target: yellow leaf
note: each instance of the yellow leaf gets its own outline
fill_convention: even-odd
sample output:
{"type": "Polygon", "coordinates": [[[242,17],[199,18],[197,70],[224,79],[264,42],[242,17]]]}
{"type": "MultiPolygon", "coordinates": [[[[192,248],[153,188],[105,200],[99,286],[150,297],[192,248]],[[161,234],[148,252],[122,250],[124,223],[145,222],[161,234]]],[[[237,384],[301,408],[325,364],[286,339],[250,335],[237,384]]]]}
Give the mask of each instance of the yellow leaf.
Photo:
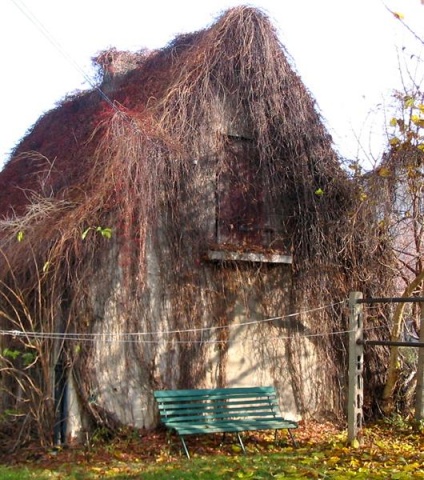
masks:
{"type": "Polygon", "coordinates": [[[360,447],[359,441],[355,438],[356,439],[353,439],[351,443],[351,447],[355,448],[355,449],[360,447]]]}
{"type": "Polygon", "coordinates": [[[403,470],[407,472],[411,472],[420,468],[421,465],[419,463],[415,462],[416,463],[408,464],[406,465],[403,470]]]}
{"type": "Polygon", "coordinates": [[[339,464],[340,458],[336,456],[333,456],[331,457],[327,460],[327,464],[330,466],[336,465],[338,462],[339,464]]]}
{"type": "Polygon", "coordinates": [[[296,473],[297,471],[297,466],[292,464],[291,464],[284,467],[284,472],[289,473],[296,473]]]}
{"type": "Polygon", "coordinates": [[[380,177],[389,177],[391,173],[389,168],[385,167],[380,167],[377,172],[380,177]]]}
{"type": "Polygon", "coordinates": [[[414,105],[415,101],[413,97],[409,95],[407,95],[404,97],[404,101],[405,107],[409,108],[414,107],[414,105]]]}
{"type": "Polygon", "coordinates": [[[400,20],[403,20],[405,18],[403,14],[399,12],[392,12],[395,17],[396,18],[400,20]]]}
{"type": "Polygon", "coordinates": [[[423,118],[418,115],[414,114],[415,115],[411,115],[411,120],[415,125],[422,126],[422,124],[423,118]]]}
{"type": "Polygon", "coordinates": [[[325,193],[324,192],[321,188],[318,188],[314,193],[316,194],[314,195],[321,196],[325,193]]]}
{"type": "Polygon", "coordinates": [[[393,117],[390,121],[390,126],[395,127],[397,125],[398,121],[397,119],[393,117]]]}

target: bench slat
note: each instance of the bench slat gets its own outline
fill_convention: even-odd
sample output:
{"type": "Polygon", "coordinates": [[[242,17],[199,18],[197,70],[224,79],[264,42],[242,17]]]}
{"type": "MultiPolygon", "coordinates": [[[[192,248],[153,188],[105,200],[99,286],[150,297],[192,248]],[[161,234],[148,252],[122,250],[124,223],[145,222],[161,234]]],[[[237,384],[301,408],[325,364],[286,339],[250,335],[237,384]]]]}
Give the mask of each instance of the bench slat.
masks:
{"type": "Polygon", "coordinates": [[[179,427],[178,431],[180,435],[202,434],[209,433],[225,433],[249,431],[270,430],[282,429],[297,428],[297,425],[292,422],[256,422],[258,423],[250,422],[216,422],[209,425],[194,425],[179,427]]]}
{"type": "Polygon", "coordinates": [[[176,421],[171,421],[165,422],[165,425],[170,428],[174,428],[180,432],[184,429],[194,427],[198,428],[202,427],[206,430],[213,428],[217,429],[225,427],[225,425],[230,425],[237,424],[241,426],[242,431],[246,425],[250,425],[256,428],[259,426],[266,426],[267,429],[284,428],[297,428],[297,424],[291,421],[283,419],[270,419],[265,418],[263,419],[250,420],[240,419],[222,419],[211,422],[198,422],[194,421],[189,423],[183,423],[176,421]]]}
{"type": "Polygon", "coordinates": [[[255,398],[262,399],[275,398],[274,396],[260,393],[256,394],[252,393],[251,394],[247,394],[232,396],[230,394],[212,395],[204,394],[206,395],[186,395],[175,397],[176,396],[163,395],[156,397],[159,400],[166,402],[192,401],[200,401],[206,398],[213,400],[226,400],[241,401],[244,399],[251,399],[255,398]]]}
{"type": "Polygon", "coordinates": [[[187,411],[196,412],[200,414],[217,411],[256,411],[265,410],[278,412],[277,406],[269,403],[242,403],[244,404],[236,403],[218,403],[218,404],[207,402],[200,404],[191,404],[178,405],[174,404],[164,405],[159,405],[159,410],[165,414],[177,414],[186,412],[187,411]]]}
{"type": "Polygon", "coordinates": [[[238,406],[260,406],[264,405],[279,408],[277,400],[269,398],[247,398],[232,400],[234,399],[217,399],[205,398],[201,400],[186,399],[178,401],[173,400],[171,401],[166,401],[162,399],[157,399],[159,405],[161,409],[172,408],[201,408],[205,406],[223,406],[227,407],[238,406]]]}
{"type": "Polygon", "coordinates": [[[178,398],[186,396],[195,397],[206,397],[213,398],[216,396],[228,396],[232,398],[246,394],[251,397],[254,394],[265,394],[276,395],[274,387],[230,387],[232,388],[212,389],[180,390],[158,390],[154,392],[156,398],[166,397],[170,398],[174,397],[178,398]]]}
{"type": "Polygon", "coordinates": [[[162,418],[167,419],[171,419],[178,418],[187,421],[194,418],[198,418],[201,421],[206,421],[209,419],[220,417],[231,417],[235,416],[240,417],[254,418],[258,416],[267,416],[273,418],[282,417],[279,414],[265,410],[261,410],[247,411],[240,409],[235,410],[220,411],[210,411],[206,413],[200,413],[189,410],[183,412],[162,414],[162,418]]]}
{"type": "Polygon", "coordinates": [[[216,395],[210,396],[206,394],[201,396],[197,395],[186,395],[178,397],[170,396],[166,395],[156,396],[157,400],[166,403],[177,403],[189,401],[198,402],[202,401],[206,399],[217,401],[248,401],[256,399],[259,400],[276,400],[276,397],[271,395],[257,394],[249,394],[240,395],[232,397],[229,395],[216,395]]]}
{"type": "Polygon", "coordinates": [[[188,424],[192,423],[203,424],[208,424],[221,421],[250,421],[257,421],[261,420],[272,421],[285,421],[285,419],[281,417],[270,416],[269,414],[264,413],[254,416],[250,416],[239,413],[241,414],[227,415],[217,415],[213,417],[207,417],[202,418],[197,416],[175,417],[170,417],[167,419],[163,419],[163,423],[168,424],[188,424]]]}

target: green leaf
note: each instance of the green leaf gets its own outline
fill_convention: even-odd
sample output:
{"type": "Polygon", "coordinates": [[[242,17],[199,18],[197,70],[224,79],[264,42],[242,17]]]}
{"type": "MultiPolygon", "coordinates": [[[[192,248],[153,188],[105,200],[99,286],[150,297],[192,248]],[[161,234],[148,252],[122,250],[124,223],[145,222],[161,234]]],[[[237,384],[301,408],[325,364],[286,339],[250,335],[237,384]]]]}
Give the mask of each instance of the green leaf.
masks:
{"type": "Polygon", "coordinates": [[[16,350],[13,350],[6,348],[3,351],[3,356],[7,358],[10,358],[15,359],[20,355],[20,351],[16,350]]]}
{"type": "Polygon", "coordinates": [[[17,234],[17,240],[18,242],[22,242],[24,238],[24,233],[23,231],[19,231],[17,234]]]}
{"type": "Polygon", "coordinates": [[[88,228],[84,230],[81,236],[82,240],[86,240],[85,239],[87,236],[89,232],[92,228],[93,227],[88,227],[88,228]]]}
{"type": "Polygon", "coordinates": [[[36,354],[33,352],[27,352],[22,355],[22,357],[25,367],[30,365],[34,362],[36,358],[36,354]]]}
{"type": "Polygon", "coordinates": [[[104,227],[98,226],[96,227],[88,227],[82,234],[81,238],[84,240],[87,236],[90,230],[94,230],[95,232],[100,234],[105,238],[106,238],[110,239],[112,235],[112,229],[108,227],[102,228],[104,227]]]}
{"type": "Polygon", "coordinates": [[[318,188],[314,193],[316,194],[314,195],[321,196],[325,193],[324,192],[321,188],[318,188]]]}
{"type": "Polygon", "coordinates": [[[110,239],[112,236],[112,229],[107,227],[101,230],[101,235],[106,238],[110,239]]]}

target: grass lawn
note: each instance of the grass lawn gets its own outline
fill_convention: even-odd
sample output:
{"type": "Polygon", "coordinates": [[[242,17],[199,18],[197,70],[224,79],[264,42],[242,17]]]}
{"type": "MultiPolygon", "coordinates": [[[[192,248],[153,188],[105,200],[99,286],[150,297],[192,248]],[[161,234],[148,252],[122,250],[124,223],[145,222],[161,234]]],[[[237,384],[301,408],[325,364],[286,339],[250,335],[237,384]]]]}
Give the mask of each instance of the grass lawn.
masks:
{"type": "Polygon", "coordinates": [[[146,432],[135,435],[122,435],[107,442],[96,441],[88,447],[80,448],[73,447],[57,451],[32,447],[1,458],[0,480],[52,479],[71,480],[86,480],[108,478],[117,480],[132,479],[185,479],[189,480],[204,479],[305,479],[309,478],[356,479],[390,479],[397,480],[424,479],[424,434],[403,423],[384,422],[364,429],[360,444],[355,448],[346,446],[346,434],[329,425],[311,424],[301,426],[297,435],[299,446],[295,448],[285,440],[282,445],[274,444],[272,434],[246,435],[247,455],[242,454],[238,446],[229,439],[224,445],[220,444],[221,437],[209,436],[190,438],[188,444],[193,459],[188,459],[180,453],[178,440],[172,446],[167,443],[164,432],[146,432]]]}

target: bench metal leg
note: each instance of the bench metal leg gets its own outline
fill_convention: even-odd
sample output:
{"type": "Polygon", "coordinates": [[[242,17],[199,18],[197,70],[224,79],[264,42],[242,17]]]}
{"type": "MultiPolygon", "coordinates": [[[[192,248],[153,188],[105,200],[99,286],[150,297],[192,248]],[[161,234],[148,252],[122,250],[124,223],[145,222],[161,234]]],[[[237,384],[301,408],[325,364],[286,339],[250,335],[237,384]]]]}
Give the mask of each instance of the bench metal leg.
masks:
{"type": "MultiPolygon", "coordinates": [[[[293,434],[291,430],[292,429],[287,429],[288,432],[290,436],[292,442],[295,448],[296,446],[297,448],[297,443],[293,434]]],[[[277,440],[278,430],[275,430],[274,442],[277,443],[277,440]]]]}
{"type": "Polygon", "coordinates": [[[190,459],[190,457],[187,446],[185,440],[183,436],[180,436],[181,441],[183,446],[184,451],[188,459],[190,459]]]}
{"type": "Polygon", "coordinates": [[[246,454],[246,450],[240,435],[238,432],[237,435],[239,442],[240,445],[244,454],[246,454]]]}
{"type": "Polygon", "coordinates": [[[292,429],[288,429],[288,431],[294,446],[295,447],[297,448],[297,443],[293,434],[291,430],[292,429]]]}

